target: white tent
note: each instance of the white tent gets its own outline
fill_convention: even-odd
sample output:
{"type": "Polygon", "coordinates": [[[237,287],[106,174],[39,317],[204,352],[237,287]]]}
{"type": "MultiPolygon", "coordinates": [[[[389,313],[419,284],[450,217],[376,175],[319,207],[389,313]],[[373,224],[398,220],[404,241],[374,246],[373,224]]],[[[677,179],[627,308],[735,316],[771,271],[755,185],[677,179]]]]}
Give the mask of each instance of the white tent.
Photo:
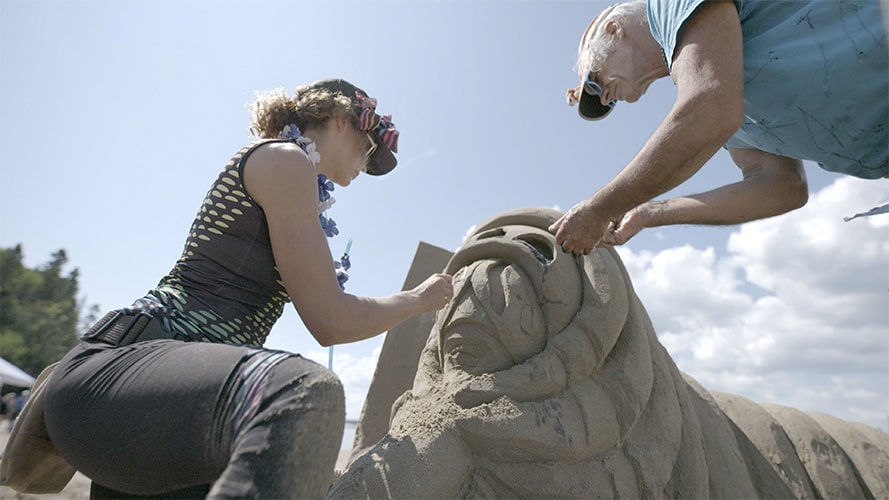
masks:
{"type": "Polygon", "coordinates": [[[31,376],[13,364],[0,357],[0,386],[7,385],[21,387],[30,387],[35,383],[35,378],[31,376]]]}

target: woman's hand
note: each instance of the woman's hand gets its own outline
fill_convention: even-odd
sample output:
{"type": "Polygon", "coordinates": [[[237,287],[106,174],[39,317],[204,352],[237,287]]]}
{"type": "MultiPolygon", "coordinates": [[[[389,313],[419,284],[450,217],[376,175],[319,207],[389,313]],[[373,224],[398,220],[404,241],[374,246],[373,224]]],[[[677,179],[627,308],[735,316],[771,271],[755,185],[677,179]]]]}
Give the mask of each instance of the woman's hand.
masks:
{"type": "Polygon", "coordinates": [[[446,274],[438,273],[432,275],[411,291],[419,298],[420,304],[420,311],[425,312],[438,310],[446,306],[453,296],[452,277],[446,274]]]}
{"type": "Polygon", "coordinates": [[[366,339],[386,331],[418,313],[440,309],[449,301],[453,294],[450,275],[434,275],[413,290],[400,292],[384,297],[362,297],[343,292],[338,283],[327,239],[319,223],[317,171],[298,146],[286,143],[271,143],[257,148],[248,159],[244,169],[244,182],[251,196],[265,212],[275,263],[293,304],[307,329],[323,347],[366,339]]]}

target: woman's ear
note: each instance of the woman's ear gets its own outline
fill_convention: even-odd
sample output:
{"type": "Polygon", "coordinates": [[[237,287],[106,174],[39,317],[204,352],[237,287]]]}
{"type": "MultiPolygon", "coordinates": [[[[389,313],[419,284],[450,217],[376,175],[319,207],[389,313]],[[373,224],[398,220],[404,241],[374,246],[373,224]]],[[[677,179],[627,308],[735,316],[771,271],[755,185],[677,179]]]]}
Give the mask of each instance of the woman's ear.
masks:
{"type": "Polygon", "coordinates": [[[335,117],[334,121],[337,132],[342,132],[346,130],[351,125],[349,119],[345,116],[339,115],[335,117]]]}

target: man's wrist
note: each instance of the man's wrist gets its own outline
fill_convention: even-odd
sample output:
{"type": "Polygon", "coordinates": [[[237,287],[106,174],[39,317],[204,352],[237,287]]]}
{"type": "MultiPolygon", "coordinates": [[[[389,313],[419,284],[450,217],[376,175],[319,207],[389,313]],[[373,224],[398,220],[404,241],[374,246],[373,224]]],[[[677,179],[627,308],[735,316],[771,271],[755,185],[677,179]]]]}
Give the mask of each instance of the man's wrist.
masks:
{"type": "Polygon", "coordinates": [[[646,203],[643,211],[644,221],[644,227],[650,228],[669,224],[667,213],[669,209],[669,200],[653,200],[646,203]]]}

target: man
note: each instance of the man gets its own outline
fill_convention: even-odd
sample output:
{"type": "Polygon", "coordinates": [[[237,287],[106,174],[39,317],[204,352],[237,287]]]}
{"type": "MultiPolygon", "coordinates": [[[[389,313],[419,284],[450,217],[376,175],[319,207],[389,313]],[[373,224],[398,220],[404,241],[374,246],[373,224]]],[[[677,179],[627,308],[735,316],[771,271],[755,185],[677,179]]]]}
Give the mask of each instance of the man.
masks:
{"type": "Polygon", "coordinates": [[[587,253],[599,244],[623,244],[644,228],[675,224],[736,224],[777,215],[802,207],[809,197],[802,159],[816,162],[825,169],[871,180],[889,175],[889,70],[886,37],[878,0],[816,0],[784,1],[762,0],[638,0],[608,7],[589,24],[580,41],[578,63],[581,85],[568,91],[569,105],[578,104],[581,117],[596,121],[610,114],[617,101],[637,102],[655,79],[671,76],[678,90],[674,107],[632,161],[601,190],[576,205],[549,228],[566,252],[587,253]],[[744,175],[742,180],[704,193],[658,201],[652,199],[685,182],[723,146],[744,175]]]}

